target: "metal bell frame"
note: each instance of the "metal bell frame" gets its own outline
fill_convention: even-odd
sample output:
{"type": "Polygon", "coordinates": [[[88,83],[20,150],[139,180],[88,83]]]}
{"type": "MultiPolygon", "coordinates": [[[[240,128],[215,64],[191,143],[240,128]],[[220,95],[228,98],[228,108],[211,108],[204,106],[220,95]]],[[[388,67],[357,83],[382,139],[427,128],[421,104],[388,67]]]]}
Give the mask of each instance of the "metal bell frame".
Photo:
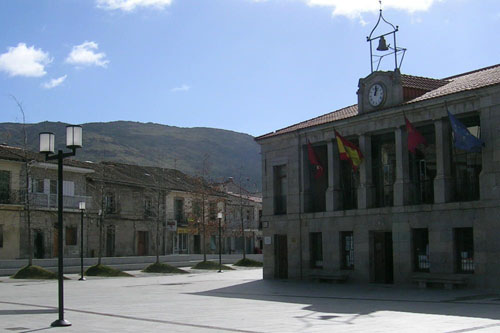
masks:
{"type": "MultiPolygon", "coordinates": [[[[406,48],[397,47],[396,42],[396,33],[400,27],[394,25],[386,20],[383,16],[382,11],[380,7],[378,20],[367,39],[370,45],[371,72],[374,72],[374,63],[377,63],[375,71],[378,71],[381,62],[384,57],[394,54],[395,70],[400,68],[406,51],[406,48]],[[377,28],[381,21],[381,20],[391,27],[394,30],[381,35],[373,36],[373,34],[377,28]],[[378,51],[390,51],[381,55],[373,54],[373,48],[372,41],[379,39],[379,45],[377,48],[378,51]],[[390,44],[386,44],[384,36],[392,35],[393,35],[393,48],[390,44]],[[398,54],[402,54],[400,60],[398,65],[398,54]],[[387,48],[382,47],[386,46],[387,48]]],[[[380,5],[381,7],[381,1],[379,1],[380,5]]]]}

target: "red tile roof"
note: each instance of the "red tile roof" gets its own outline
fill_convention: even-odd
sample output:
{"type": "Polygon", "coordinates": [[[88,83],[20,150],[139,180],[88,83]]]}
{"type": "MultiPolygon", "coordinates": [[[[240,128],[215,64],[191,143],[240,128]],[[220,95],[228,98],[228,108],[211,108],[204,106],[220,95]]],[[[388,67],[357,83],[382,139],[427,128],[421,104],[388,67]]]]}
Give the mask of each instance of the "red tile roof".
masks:
{"type": "MultiPolygon", "coordinates": [[[[442,79],[435,79],[401,74],[403,88],[405,88],[427,91],[420,96],[404,102],[408,104],[461,92],[490,86],[500,84],[500,64],[495,65],[442,79]]],[[[358,108],[356,104],[340,109],[312,119],[304,121],[299,123],[255,138],[256,141],[306,128],[329,123],[348,118],[358,115],[358,108]]]]}

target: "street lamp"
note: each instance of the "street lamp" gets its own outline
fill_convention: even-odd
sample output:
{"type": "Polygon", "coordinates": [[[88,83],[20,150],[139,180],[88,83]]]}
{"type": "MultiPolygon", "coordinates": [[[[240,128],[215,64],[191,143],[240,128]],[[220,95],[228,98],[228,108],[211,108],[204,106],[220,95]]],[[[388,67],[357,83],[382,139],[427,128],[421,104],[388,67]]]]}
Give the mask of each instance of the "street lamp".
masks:
{"type": "Polygon", "coordinates": [[[66,147],[73,151],[64,153],[61,149],[55,154],[55,134],[50,132],[42,132],[39,134],[40,148],[40,153],[46,154],[46,160],[58,160],[58,306],[59,318],[51,324],[52,327],[71,326],[70,322],[64,319],[63,263],[63,158],[76,155],[76,149],[82,147],[82,127],[77,125],[68,125],[66,128],[66,147]]]}
{"type": "Polygon", "coordinates": [[[80,241],[80,245],[81,267],[81,276],[79,280],[81,281],[85,281],[83,267],[83,239],[84,241],[83,232],[83,228],[84,212],[86,208],[86,204],[83,200],[83,202],[79,202],[79,208],[81,212],[81,216],[80,241]]]}
{"type": "Polygon", "coordinates": [[[217,272],[221,273],[222,271],[221,254],[221,226],[222,212],[219,212],[217,216],[218,220],[219,238],[219,243],[218,241],[219,249],[219,271],[217,272]]]}

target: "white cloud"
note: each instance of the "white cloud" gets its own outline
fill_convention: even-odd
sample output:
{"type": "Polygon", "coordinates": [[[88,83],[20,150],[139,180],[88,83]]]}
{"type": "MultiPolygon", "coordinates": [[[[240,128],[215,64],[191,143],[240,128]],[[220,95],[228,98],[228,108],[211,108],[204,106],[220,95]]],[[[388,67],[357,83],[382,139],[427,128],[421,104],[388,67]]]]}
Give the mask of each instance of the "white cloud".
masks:
{"type": "MultiPolygon", "coordinates": [[[[339,15],[346,16],[350,18],[359,18],[362,13],[371,12],[376,12],[380,7],[378,1],[372,0],[301,0],[306,2],[310,6],[320,6],[333,8],[333,15],[339,15]]],[[[382,4],[384,9],[392,9],[403,10],[412,13],[419,11],[425,11],[429,9],[434,2],[443,0],[384,0],[382,4]]]]}
{"type": "Polygon", "coordinates": [[[130,12],[140,7],[147,8],[152,8],[161,10],[168,6],[172,4],[172,0],[97,0],[97,7],[109,10],[120,10],[130,12]]]}
{"type": "Polygon", "coordinates": [[[49,81],[42,83],[42,87],[46,89],[51,89],[56,87],[63,83],[67,77],[67,75],[65,75],[55,79],[52,79],[49,81]]]}
{"type": "Polygon", "coordinates": [[[173,92],[185,92],[190,90],[192,88],[188,85],[184,84],[181,86],[172,88],[170,91],[173,92]]]}
{"type": "Polygon", "coordinates": [[[68,63],[75,65],[90,66],[94,65],[97,66],[106,67],[109,62],[106,58],[106,53],[96,53],[98,48],[98,44],[92,41],[90,42],[86,41],[79,45],[73,46],[72,50],[68,56],[65,61],[68,63]]]}
{"type": "Polygon", "coordinates": [[[0,70],[5,72],[12,76],[39,77],[46,75],[45,66],[52,62],[52,60],[47,52],[42,51],[41,49],[37,49],[33,46],[27,47],[25,43],[20,43],[15,47],[8,47],[8,51],[0,55],[0,70]]]}

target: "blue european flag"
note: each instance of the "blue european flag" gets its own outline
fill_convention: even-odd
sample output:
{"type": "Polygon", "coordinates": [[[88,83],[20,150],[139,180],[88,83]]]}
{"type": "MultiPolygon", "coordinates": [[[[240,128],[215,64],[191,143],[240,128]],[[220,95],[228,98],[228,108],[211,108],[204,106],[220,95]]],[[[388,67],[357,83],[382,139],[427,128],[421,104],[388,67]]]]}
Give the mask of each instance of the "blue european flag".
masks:
{"type": "Polygon", "coordinates": [[[466,126],[459,121],[447,110],[454,135],[454,144],[456,148],[466,151],[471,152],[480,152],[482,147],[484,146],[484,142],[473,135],[469,131],[466,126]]]}

